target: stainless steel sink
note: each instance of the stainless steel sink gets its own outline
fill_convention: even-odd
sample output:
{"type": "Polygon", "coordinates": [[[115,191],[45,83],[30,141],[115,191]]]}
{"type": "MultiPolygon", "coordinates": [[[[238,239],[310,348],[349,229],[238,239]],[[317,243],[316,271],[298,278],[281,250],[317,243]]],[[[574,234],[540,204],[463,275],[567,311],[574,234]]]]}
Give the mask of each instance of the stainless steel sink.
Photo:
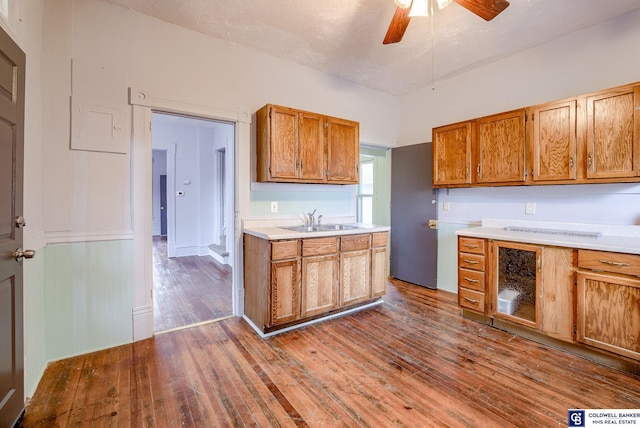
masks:
{"type": "Polygon", "coordinates": [[[323,224],[325,225],[309,226],[304,225],[302,226],[298,226],[284,227],[285,229],[297,232],[307,232],[330,231],[334,231],[349,230],[358,229],[358,227],[356,226],[341,224],[323,224]]]}
{"type": "Polygon", "coordinates": [[[350,225],[342,224],[327,224],[325,225],[320,225],[317,227],[321,230],[329,230],[327,231],[334,230],[351,230],[356,229],[359,227],[350,225]]]}
{"type": "Polygon", "coordinates": [[[285,229],[297,232],[312,232],[324,230],[325,229],[321,229],[317,226],[293,226],[291,227],[284,227],[285,229]]]}

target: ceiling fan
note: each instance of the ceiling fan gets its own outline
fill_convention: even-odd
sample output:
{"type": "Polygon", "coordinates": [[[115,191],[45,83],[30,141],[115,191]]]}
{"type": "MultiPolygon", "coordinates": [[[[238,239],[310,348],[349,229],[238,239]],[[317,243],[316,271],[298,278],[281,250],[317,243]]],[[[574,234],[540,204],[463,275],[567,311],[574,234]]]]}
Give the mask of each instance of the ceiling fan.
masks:
{"type": "MultiPolygon", "coordinates": [[[[453,1],[487,21],[491,20],[509,6],[508,0],[394,0],[397,6],[396,10],[384,39],[383,44],[389,44],[401,41],[412,16],[429,16],[430,5],[435,2],[440,10],[453,1]]],[[[434,10],[432,5],[431,10],[434,10]]]]}

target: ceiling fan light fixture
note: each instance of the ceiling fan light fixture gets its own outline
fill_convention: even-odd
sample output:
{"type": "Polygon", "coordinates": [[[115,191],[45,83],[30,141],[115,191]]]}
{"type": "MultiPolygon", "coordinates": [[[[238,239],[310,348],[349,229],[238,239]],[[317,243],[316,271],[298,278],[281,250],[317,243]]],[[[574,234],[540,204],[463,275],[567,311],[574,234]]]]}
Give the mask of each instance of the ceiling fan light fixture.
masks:
{"type": "Polygon", "coordinates": [[[409,13],[409,17],[425,17],[429,16],[428,0],[413,0],[410,12],[409,13]]]}
{"type": "Polygon", "coordinates": [[[394,2],[398,8],[399,7],[405,9],[411,6],[411,0],[394,0],[394,2]]]}
{"type": "Polygon", "coordinates": [[[444,8],[449,5],[452,1],[453,0],[437,0],[438,8],[440,10],[444,8]]]}

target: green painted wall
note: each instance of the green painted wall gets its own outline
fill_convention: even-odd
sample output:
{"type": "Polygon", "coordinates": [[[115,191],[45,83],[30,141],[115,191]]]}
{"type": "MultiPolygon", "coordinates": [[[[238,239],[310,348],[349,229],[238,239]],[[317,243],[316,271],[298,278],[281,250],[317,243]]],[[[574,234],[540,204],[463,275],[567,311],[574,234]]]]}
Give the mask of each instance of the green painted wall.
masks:
{"type": "Polygon", "coordinates": [[[133,340],[132,327],[132,310],[134,290],[133,283],[133,273],[134,253],[132,240],[88,242],[47,245],[44,265],[46,340],[46,356],[49,361],[128,343],[133,340]]]}
{"type": "Polygon", "coordinates": [[[317,214],[328,215],[347,215],[352,212],[355,216],[355,185],[349,185],[340,186],[336,185],[306,184],[254,183],[254,187],[261,188],[257,190],[253,190],[250,195],[250,213],[252,217],[263,218],[283,216],[300,216],[317,208],[317,214]],[[271,201],[278,201],[278,213],[271,213],[271,201]]]}
{"type": "Polygon", "coordinates": [[[46,348],[45,290],[44,285],[46,252],[46,248],[37,251],[36,258],[23,261],[24,307],[24,359],[25,393],[27,397],[32,396],[43,373],[47,363],[46,348]]]}

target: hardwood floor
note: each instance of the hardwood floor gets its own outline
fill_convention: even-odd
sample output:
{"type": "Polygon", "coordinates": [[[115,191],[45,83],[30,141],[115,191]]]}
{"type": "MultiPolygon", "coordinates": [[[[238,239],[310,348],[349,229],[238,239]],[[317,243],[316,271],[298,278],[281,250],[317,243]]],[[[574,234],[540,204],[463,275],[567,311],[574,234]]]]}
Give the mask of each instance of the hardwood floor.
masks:
{"type": "Polygon", "coordinates": [[[148,340],[50,364],[26,412],[22,427],[56,427],[85,426],[108,427],[213,427],[217,426],[380,427],[397,426],[420,427],[536,427],[567,426],[567,410],[574,408],[640,408],[640,379],[461,317],[453,295],[392,280],[384,305],[262,340],[242,319],[235,318],[160,335],[148,340]]]}
{"type": "Polygon", "coordinates": [[[167,258],[167,244],[166,237],[153,237],[153,250],[154,328],[156,332],[172,329],[232,315],[232,272],[230,267],[219,263],[211,257],[189,256],[173,258],[167,258]]]}

